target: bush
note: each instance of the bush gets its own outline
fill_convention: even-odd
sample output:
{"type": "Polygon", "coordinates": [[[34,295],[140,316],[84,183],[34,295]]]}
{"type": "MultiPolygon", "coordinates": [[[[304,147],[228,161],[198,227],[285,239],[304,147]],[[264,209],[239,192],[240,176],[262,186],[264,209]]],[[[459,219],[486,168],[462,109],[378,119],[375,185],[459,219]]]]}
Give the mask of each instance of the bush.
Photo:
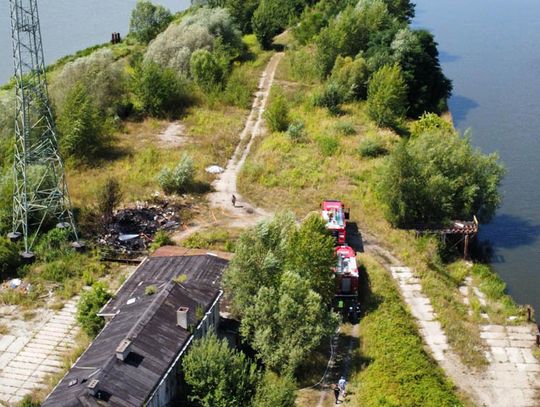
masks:
{"type": "Polygon", "coordinates": [[[62,116],[67,97],[78,84],[82,84],[88,95],[102,115],[111,116],[122,113],[122,109],[126,109],[127,77],[125,73],[125,62],[117,59],[113,51],[107,48],[102,48],[88,55],[67,63],[51,80],[49,90],[58,112],[62,116]]]}
{"type": "Polygon", "coordinates": [[[253,403],[253,407],[295,407],[296,391],[296,386],[293,378],[287,376],[281,377],[270,371],[266,371],[257,388],[257,392],[253,403]]]}
{"type": "Polygon", "coordinates": [[[254,395],[259,376],[256,365],[249,360],[244,354],[231,349],[225,339],[219,340],[213,332],[202,339],[196,340],[182,362],[185,380],[189,387],[189,399],[203,407],[212,407],[219,406],[226,407],[249,406],[254,395]]]}
{"type": "Polygon", "coordinates": [[[197,85],[207,92],[219,89],[223,86],[224,74],[223,68],[212,53],[204,49],[195,51],[191,56],[190,65],[190,70],[191,76],[197,85]]]}
{"type": "Polygon", "coordinates": [[[349,94],[346,88],[337,83],[333,81],[328,81],[325,85],[321,93],[319,93],[314,96],[313,103],[315,106],[324,107],[328,109],[331,114],[336,115],[341,114],[341,104],[345,102],[348,98],[349,94]]]}
{"type": "Polygon", "coordinates": [[[356,57],[354,60],[350,57],[344,57],[339,56],[336,60],[331,76],[331,81],[341,86],[346,90],[346,94],[355,99],[365,99],[367,95],[367,85],[369,77],[369,71],[365,60],[361,57],[356,57]]]}
{"type": "Polygon", "coordinates": [[[271,100],[264,115],[269,128],[273,132],[283,132],[287,130],[290,122],[289,113],[289,108],[288,103],[282,91],[278,87],[273,87],[270,96],[271,100]]]}
{"type": "Polygon", "coordinates": [[[4,280],[3,279],[9,275],[13,275],[19,266],[20,264],[20,257],[18,251],[17,246],[4,237],[0,237],[0,279],[4,280]]]}
{"type": "Polygon", "coordinates": [[[118,179],[110,177],[106,179],[106,180],[97,193],[97,202],[98,210],[105,225],[109,224],[112,220],[113,212],[120,203],[122,199],[122,193],[118,179]]]}
{"type": "Polygon", "coordinates": [[[354,126],[351,122],[345,121],[339,121],[334,127],[337,133],[347,136],[355,135],[357,132],[354,126]]]}
{"type": "Polygon", "coordinates": [[[181,159],[180,163],[173,169],[165,168],[158,174],[158,181],[164,192],[168,194],[177,193],[183,193],[188,192],[194,181],[194,176],[195,172],[193,160],[186,154],[184,154],[181,159]]]}
{"type": "Polygon", "coordinates": [[[386,154],[388,151],[386,147],[384,142],[380,139],[376,138],[367,138],[362,141],[359,147],[359,153],[362,157],[367,158],[375,158],[382,155],[386,154]]]}
{"type": "Polygon", "coordinates": [[[403,119],[407,110],[406,85],[399,66],[395,65],[393,66],[386,66],[374,73],[369,83],[368,90],[367,108],[368,114],[379,126],[388,127],[396,127],[403,119]]]}
{"type": "Polygon", "coordinates": [[[287,134],[292,140],[297,142],[302,140],[304,138],[305,126],[303,122],[299,120],[294,120],[289,126],[287,130],[287,134]]]}
{"type": "Polygon", "coordinates": [[[197,50],[204,49],[211,51],[219,43],[228,57],[227,63],[242,54],[244,49],[240,33],[226,10],[220,8],[210,9],[204,7],[199,9],[192,15],[187,17],[179,24],[172,24],[150,44],[144,58],[145,62],[152,61],[162,66],[168,67],[185,76],[190,74],[190,62],[192,53],[197,50]]]}
{"type": "Polygon", "coordinates": [[[90,160],[96,157],[99,152],[104,149],[106,143],[105,130],[102,118],[96,105],[86,88],[82,83],[78,83],[68,94],[66,98],[63,110],[58,121],[58,128],[60,135],[60,146],[64,156],[82,160],[90,160]]]}
{"type": "Polygon", "coordinates": [[[143,43],[148,43],[167,27],[172,20],[172,15],[170,11],[159,5],[153,5],[150,1],[142,0],[138,0],[136,5],[131,15],[129,33],[139,41],[143,43]]]}
{"type": "Polygon", "coordinates": [[[320,151],[323,156],[328,157],[332,156],[338,151],[339,147],[339,142],[336,137],[328,135],[323,135],[325,136],[321,136],[317,139],[317,143],[319,147],[320,151]]]}
{"type": "Polygon", "coordinates": [[[411,127],[411,137],[418,137],[421,135],[426,133],[439,134],[442,136],[446,134],[451,135],[455,133],[455,130],[451,123],[434,113],[424,113],[420,118],[420,119],[414,122],[411,127]]]}
{"type": "Polygon", "coordinates": [[[287,51],[287,59],[292,78],[300,82],[307,83],[314,83],[319,80],[319,76],[316,65],[313,62],[314,57],[313,52],[311,49],[305,47],[294,51],[290,50],[287,51]]]}
{"type": "Polygon", "coordinates": [[[167,233],[163,231],[158,231],[154,237],[152,242],[150,246],[150,251],[154,251],[161,247],[166,246],[174,245],[175,243],[167,233]]]}
{"type": "Polygon", "coordinates": [[[35,248],[37,256],[46,263],[73,253],[73,249],[69,246],[69,241],[72,230],[65,228],[53,228],[45,234],[41,236],[35,248]]]}
{"type": "Polygon", "coordinates": [[[259,4],[259,0],[225,0],[225,6],[231,15],[233,19],[239,26],[242,32],[247,34],[252,32],[252,26],[251,22],[253,15],[259,4]]]}
{"type": "Polygon", "coordinates": [[[172,69],[164,68],[156,63],[148,62],[147,63],[137,64],[133,72],[131,80],[133,92],[136,99],[136,107],[144,113],[151,116],[161,117],[179,114],[183,109],[189,105],[190,101],[188,84],[186,80],[178,76],[172,69]]]}
{"type": "Polygon", "coordinates": [[[244,109],[248,109],[251,107],[253,100],[253,95],[257,88],[257,82],[255,78],[251,73],[248,66],[245,64],[241,65],[235,66],[227,81],[225,89],[223,93],[223,100],[227,103],[244,109]]]}
{"type": "Polygon", "coordinates": [[[112,297],[107,291],[105,285],[101,283],[95,283],[91,290],[83,292],[77,306],[77,321],[85,332],[91,337],[95,337],[103,327],[105,323],[104,319],[96,315],[99,311],[107,302],[112,297]]]}

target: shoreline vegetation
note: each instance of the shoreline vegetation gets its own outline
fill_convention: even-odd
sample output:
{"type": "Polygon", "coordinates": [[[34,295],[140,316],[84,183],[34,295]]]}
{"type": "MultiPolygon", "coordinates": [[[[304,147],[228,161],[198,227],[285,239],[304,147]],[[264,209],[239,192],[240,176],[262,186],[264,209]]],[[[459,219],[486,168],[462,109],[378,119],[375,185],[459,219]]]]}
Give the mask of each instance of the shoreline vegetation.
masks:
{"type": "MultiPolygon", "coordinates": [[[[65,57],[46,67],[50,93],[58,123],[60,147],[65,160],[69,188],[83,235],[92,236],[103,224],[107,212],[102,210],[112,178],[118,187],[115,207],[149,199],[159,190],[159,196],[180,203],[184,224],[208,213],[206,195],[214,178],[203,170],[210,165],[225,166],[236,146],[262,71],[276,50],[284,50],[265,117],[268,130],[256,140],[237,181],[240,193],[256,205],[282,214],[250,231],[226,229],[200,231],[183,241],[188,247],[217,248],[237,253],[226,279],[226,290],[242,320],[243,341],[264,369],[248,376],[256,390],[249,401],[254,406],[291,406],[316,404],[319,394],[297,390],[313,378],[302,369],[318,373],[326,362],[325,341],[338,322],[325,305],[331,304],[323,281],[334,259],[319,224],[307,217],[324,198],[340,199],[351,207],[351,217],[360,229],[381,238],[381,244],[418,273],[425,294],[429,297],[450,344],[468,368],[481,370],[487,365],[479,330],[481,323],[514,324],[524,323],[527,313],[506,294],[504,282],[485,264],[465,262],[434,237],[418,237],[411,231],[418,222],[436,226],[452,219],[470,218],[474,215],[488,222],[501,200],[497,188],[505,172],[496,155],[487,156],[472,148],[467,138],[455,131],[446,102],[453,87],[440,68],[436,41],[428,31],[409,29],[415,6],[407,0],[288,1],[284,0],[210,0],[174,15],[162,7],[140,0],[132,17],[130,35],[119,44],[100,44],[65,57]],[[286,304],[295,291],[302,293],[289,304],[293,310],[309,304],[312,324],[304,335],[317,339],[309,343],[301,336],[293,344],[303,351],[293,354],[286,313],[279,318],[266,312],[265,303],[286,304]],[[468,293],[473,312],[469,313],[459,288],[470,280],[486,297],[481,304],[471,288],[468,293]],[[319,275],[309,278],[303,262],[316,254],[327,253],[316,258],[319,275]],[[176,144],[169,144],[160,137],[171,124],[177,125],[176,144]],[[242,310],[247,298],[256,298],[260,317],[242,310]],[[245,272],[259,277],[259,286],[246,286],[245,272]],[[301,354],[318,364],[308,368],[296,358],[301,354]],[[303,249],[298,256],[284,248],[294,243],[303,249]],[[287,223],[294,217],[304,220],[298,230],[287,223]],[[272,347],[262,325],[272,326],[272,347]]],[[[472,405],[471,401],[455,387],[425,349],[414,319],[406,307],[393,280],[371,255],[359,253],[359,261],[367,267],[363,313],[351,369],[349,402],[365,405],[438,406],[472,405]]],[[[29,295],[0,291],[0,304],[15,304],[24,309],[46,305],[40,298],[51,288],[54,293],[48,304],[67,300],[87,287],[103,290],[103,283],[118,287],[124,277],[117,267],[100,262],[98,250],[83,255],[70,252],[67,234],[50,229],[37,244],[38,263],[24,266],[17,261],[18,249],[0,237],[1,278],[22,277],[33,286],[29,295]]],[[[0,233],[10,229],[11,209],[10,161],[12,154],[13,81],[0,87],[0,233]]],[[[92,338],[81,335],[80,348],[66,356],[66,370],[92,338]]],[[[234,353],[249,369],[258,370],[253,359],[234,353]]],[[[222,346],[215,342],[200,345],[200,350],[222,346]]],[[[43,390],[34,395],[37,402],[47,394],[43,390]]]]}

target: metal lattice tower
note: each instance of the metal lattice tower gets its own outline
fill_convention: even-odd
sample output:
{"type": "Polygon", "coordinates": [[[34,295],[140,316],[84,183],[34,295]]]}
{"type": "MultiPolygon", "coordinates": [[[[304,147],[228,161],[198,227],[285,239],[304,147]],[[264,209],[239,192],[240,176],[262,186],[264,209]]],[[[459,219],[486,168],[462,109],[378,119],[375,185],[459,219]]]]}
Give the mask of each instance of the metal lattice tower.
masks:
{"type": "Polygon", "coordinates": [[[71,228],[78,240],[65,178],[63,163],[59,153],[54,120],[50,106],[47,88],[37,0],[10,0],[11,23],[15,79],[16,98],[14,180],[13,207],[13,231],[9,237],[13,240],[24,239],[24,256],[33,257],[31,250],[37,236],[42,228],[54,222],[58,227],[71,228]]]}

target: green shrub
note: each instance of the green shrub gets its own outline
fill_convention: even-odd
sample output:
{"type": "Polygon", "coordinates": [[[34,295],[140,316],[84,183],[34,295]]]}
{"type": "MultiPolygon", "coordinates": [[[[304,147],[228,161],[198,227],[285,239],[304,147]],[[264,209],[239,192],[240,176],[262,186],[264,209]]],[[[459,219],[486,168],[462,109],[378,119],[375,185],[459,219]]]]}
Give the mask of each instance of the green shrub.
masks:
{"type": "Polygon", "coordinates": [[[207,92],[222,88],[224,77],[223,67],[219,63],[215,56],[207,50],[204,49],[195,51],[191,56],[190,65],[190,72],[193,79],[197,85],[207,92]]]}
{"type": "Polygon", "coordinates": [[[424,113],[420,118],[411,125],[411,137],[417,137],[425,133],[434,133],[443,135],[448,134],[454,134],[455,130],[450,122],[442,118],[438,115],[434,113],[424,113]]]}
{"type": "Polygon", "coordinates": [[[169,235],[169,234],[164,231],[158,231],[154,237],[153,241],[150,246],[150,251],[154,251],[161,247],[166,246],[174,245],[175,243],[174,242],[169,235]]]}
{"type": "Polygon", "coordinates": [[[194,164],[191,157],[184,153],[179,164],[173,169],[166,168],[162,169],[158,176],[158,181],[161,187],[167,194],[188,192],[193,185],[195,172],[194,164]]]}
{"type": "Polygon", "coordinates": [[[301,48],[297,50],[287,50],[287,59],[292,78],[303,83],[313,83],[319,81],[319,76],[317,68],[313,62],[314,54],[312,50],[308,48],[301,48]]]}
{"type": "Polygon", "coordinates": [[[253,403],[253,407],[295,407],[296,391],[296,385],[294,379],[288,376],[281,377],[270,371],[266,371],[262,379],[257,386],[257,392],[253,403]]]}
{"type": "Polygon", "coordinates": [[[138,0],[136,6],[132,12],[130,22],[129,33],[139,41],[143,43],[148,43],[167,27],[172,20],[172,15],[170,11],[159,5],[153,5],[150,1],[142,0],[138,0]]]}
{"type": "Polygon", "coordinates": [[[103,327],[105,323],[104,319],[96,315],[99,311],[107,302],[111,297],[103,283],[95,283],[91,290],[83,292],[77,306],[77,321],[85,332],[91,337],[95,337],[103,327]]]}
{"type": "Polygon", "coordinates": [[[145,295],[149,296],[154,295],[157,291],[157,287],[154,285],[150,285],[145,288],[145,295]]]}
{"type": "Polygon", "coordinates": [[[63,257],[73,252],[69,244],[69,242],[71,235],[71,230],[67,228],[53,228],[45,234],[41,236],[35,248],[37,256],[46,263],[63,257]]]}
{"type": "Polygon", "coordinates": [[[347,89],[341,85],[333,81],[328,81],[325,86],[322,92],[315,95],[314,100],[314,105],[327,108],[331,114],[336,115],[341,114],[341,104],[345,102],[348,98],[349,93],[347,89]]]}
{"type": "Polygon", "coordinates": [[[393,66],[385,66],[373,74],[368,87],[367,111],[369,116],[380,126],[387,127],[393,127],[398,125],[403,119],[407,110],[406,85],[401,70],[397,64],[393,66]]]}
{"type": "Polygon", "coordinates": [[[18,251],[17,246],[4,237],[0,237],[0,279],[4,279],[6,276],[15,274],[15,272],[20,264],[20,259],[18,251]]]}
{"type": "Polygon", "coordinates": [[[145,114],[156,117],[161,117],[178,115],[185,108],[190,104],[189,87],[187,81],[179,76],[171,69],[165,68],[153,62],[135,64],[131,78],[131,84],[133,92],[135,96],[135,106],[145,114]]]}
{"type": "Polygon", "coordinates": [[[253,95],[257,88],[257,82],[254,76],[249,70],[249,66],[245,64],[241,65],[237,64],[233,69],[227,81],[223,95],[223,100],[227,103],[244,109],[248,109],[251,107],[253,100],[253,95]]]}
{"type": "Polygon", "coordinates": [[[331,76],[332,81],[338,84],[346,90],[346,94],[355,99],[365,99],[367,95],[367,85],[370,73],[365,60],[361,57],[356,57],[354,60],[350,57],[343,57],[339,56],[336,60],[331,76]]]}
{"type": "Polygon", "coordinates": [[[287,25],[290,19],[295,14],[290,0],[261,0],[258,7],[254,13],[252,21],[253,30],[259,42],[264,49],[269,49],[272,44],[273,37],[280,33],[287,25]]]}
{"type": "Polygon", "coordinates": [[[347,136],[355,135],[357,132],[354,126],[351,122],[345,121],[339,121],[334,127],[337,133],[340,134],[347,136]]]}
{"type": "Polygon", "coordinates": [[[271,100],[264,115],[269,128],[273,132],[283,132],[287,130],[290,124],[289,111],[289,105],[282,91],[278,87],[273,87],[270,96],[271,100]]]}
{"type": "Polygon", "coordinates": [[[321,136],[317,139],[317,143],[320,151],[323,156],[328,157],[332,156],[338,151],[339,147],[339,142],[336,137],[328,135],[323,135],[325,136],[321,136]]]}
{"type": "Polygon", "coordinates": [[[377,138],[366,138],[361,142],[358,150],[360,155],[365,158],[375,158],[382,155],[386,154],[388,151],[383,141],[377,138]]]}
{"type": "Polygon", "coordinates": [[[111,222],[113,217],[113,212],[122,200],[122,193],[120,184],[116,178],[108,177],[97,192],[97,207],[100,214],[105,225],[111,222]]]}
{"type": "Polygon", "coordinates": [[[104,149],[107,141],[103,124],[103,120],[96,105],[85,86],[81,83],[77,83],[73,89],[68,93],[64,104],[63,109],[58,121],[58,128],[60,135],[60,146],[64,156],[82,160],[88,160],[96,157],[97,153],[104,149]]]}
{"type": "Polygon", "coordinates": [[[304,137],[305,130],[305,126],[303,122],[299,120],[294,120],[289,126],[287,130],[287,134],[292,140],[297,142],[302,140],[304,137]]]}

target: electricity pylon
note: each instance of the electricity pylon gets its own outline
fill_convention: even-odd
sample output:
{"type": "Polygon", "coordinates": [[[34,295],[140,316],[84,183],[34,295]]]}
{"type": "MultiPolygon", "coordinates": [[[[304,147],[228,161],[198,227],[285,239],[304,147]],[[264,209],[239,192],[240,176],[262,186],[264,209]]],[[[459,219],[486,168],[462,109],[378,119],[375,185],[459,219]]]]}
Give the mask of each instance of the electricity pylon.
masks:
{"type": "Polygon", "coordinates": [[[38,13],[37,0],[10,0],[11,21],[16,98],[15,136],[16,140],[14,161],[13,228],[9,236],[12,241],[22,238],[24,242],[23,256],[31,260],[34,256],[31,250],[41,229],[55,223],[62,228],[71,228],[78,244],[78,239],[65,178],[63,163],[59,153],[55,124],[50,105],[47,88],[39,17],[38,13]]]}

